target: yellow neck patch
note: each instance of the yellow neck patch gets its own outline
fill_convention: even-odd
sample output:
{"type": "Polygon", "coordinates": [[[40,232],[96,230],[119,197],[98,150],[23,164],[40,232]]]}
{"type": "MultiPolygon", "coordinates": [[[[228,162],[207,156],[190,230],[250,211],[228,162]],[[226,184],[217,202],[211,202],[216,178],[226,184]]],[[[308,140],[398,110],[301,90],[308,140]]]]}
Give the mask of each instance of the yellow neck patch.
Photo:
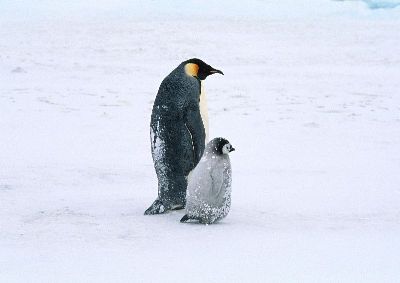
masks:
{"type": "Polygon", "coordinates": [[[187,63],[185,66],[185,71],[187,75],[192,76],[194,77],[198,75],[199,67],[197,64],[191,63],[187,63]]]}

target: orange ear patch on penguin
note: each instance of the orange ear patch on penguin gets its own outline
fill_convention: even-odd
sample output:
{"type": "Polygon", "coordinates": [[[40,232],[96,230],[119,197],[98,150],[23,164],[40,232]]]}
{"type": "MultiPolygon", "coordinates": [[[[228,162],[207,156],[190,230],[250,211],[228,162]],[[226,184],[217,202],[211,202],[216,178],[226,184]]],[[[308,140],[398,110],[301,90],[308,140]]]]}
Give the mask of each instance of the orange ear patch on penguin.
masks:
{"type": "Polygon", "coordinates": [[[190,76],[197,77],[198,75],[199,70],[199,66],[197,64],[193,63],[187,63],[185,66],[185,70],[186,74],[190,76]]]}

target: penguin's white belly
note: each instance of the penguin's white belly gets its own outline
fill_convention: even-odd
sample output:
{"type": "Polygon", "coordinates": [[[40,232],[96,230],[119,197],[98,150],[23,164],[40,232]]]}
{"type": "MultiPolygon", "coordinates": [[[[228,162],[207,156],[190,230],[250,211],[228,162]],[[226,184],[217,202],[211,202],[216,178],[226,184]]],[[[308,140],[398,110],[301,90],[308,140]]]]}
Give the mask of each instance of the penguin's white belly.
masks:
{"type": "Polygon", "coordinates": [[[208,116],[208,112],[206,96],[204,89],[204,86],[202,81],[201,84],[200,103],[200,112],[204,127],[205,131],[205,141],[206,145],[208,143],[209,133],[208,116]]]}
{"type": "MultiPolygon", "coordinates": [[[[200,101],[199,106],[200,104],[200,109],[201,119],[202,119],[205,131],[205,144],[209,143],[208,142],[209,136],[208,114],[208,110],[207,105],[206,94],[205,94],[203,82],[201,82],[201,86],[200,101]]],[[[190,180],[192,173],[193,169],[192,171],[190,171],[187,177],[187,180],[190,180]]]]}

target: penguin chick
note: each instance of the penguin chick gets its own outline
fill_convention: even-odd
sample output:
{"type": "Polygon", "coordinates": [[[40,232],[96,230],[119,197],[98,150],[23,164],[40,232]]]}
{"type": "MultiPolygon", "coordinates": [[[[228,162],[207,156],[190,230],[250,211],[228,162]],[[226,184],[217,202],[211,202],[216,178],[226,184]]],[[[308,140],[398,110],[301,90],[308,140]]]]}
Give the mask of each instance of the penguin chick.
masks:
{"type": "Polygon", "coordinates": [[[189,220],[197,220],[203,224],[211,224],[225,217],[229,213],[231,202],[231,185],[232,181],[231,168],[229,153],[235,150],[229,142],[229,141],[223,138],[215,138],[207,144],[205,151],[199,163],[193,171],[188,184],[186,200],[186,213],[180,221],[185,222],[189,220]]]}

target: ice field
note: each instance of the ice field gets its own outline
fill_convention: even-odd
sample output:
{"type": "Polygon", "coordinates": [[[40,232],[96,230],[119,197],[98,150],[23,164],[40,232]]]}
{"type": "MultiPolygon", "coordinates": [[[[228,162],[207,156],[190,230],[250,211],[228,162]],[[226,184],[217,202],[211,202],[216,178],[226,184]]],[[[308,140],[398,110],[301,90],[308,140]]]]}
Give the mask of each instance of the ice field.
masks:
{"type": "Polygon", "coordinates": [[[370,1],[279,1],[219,2],[179,1],[168,4],[158,1],[77,1],[0,1],[0,282],[400,282],[400,7],[372,8],[370,1]],[[215,225],[181,224],[182,210],[155,216],[144,216],[143,212],[157,196],[157,183],[150,152],[149,127],[152,105],[161,80],[181,62],[196,56],[224,72],[224,76],[210,76],[205,82],[209,111],[210,137],[223,136],[237,149],[231,155],[233,176],[231,213],[215,225]]]}

